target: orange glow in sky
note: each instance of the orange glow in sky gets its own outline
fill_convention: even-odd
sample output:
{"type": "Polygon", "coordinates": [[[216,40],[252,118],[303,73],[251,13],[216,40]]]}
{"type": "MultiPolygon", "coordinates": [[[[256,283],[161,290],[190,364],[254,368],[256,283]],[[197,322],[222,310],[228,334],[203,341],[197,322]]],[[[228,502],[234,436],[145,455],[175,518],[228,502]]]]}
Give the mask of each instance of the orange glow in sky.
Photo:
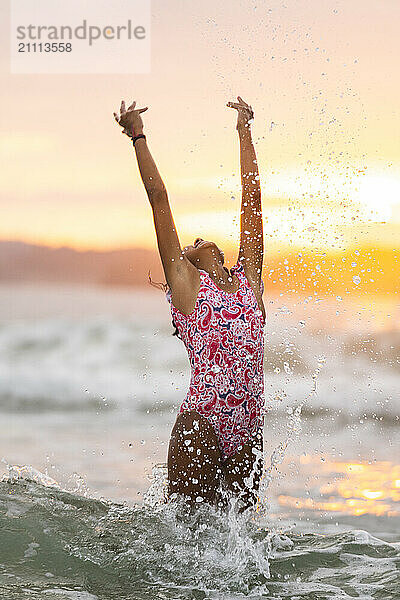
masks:
{"type": "MultiPolygon", "coordinates": [[[[0,238],[82,248],[155,247],[151,212],[140,181],[131,144],[113,122],[112,114],[122,97],[150,107],[143,117],[149,145],[164,178],[183,245],[199,235],[225,246],[237,244],[240,197],[239,155],[234,112],[224,105],[239,94],[254,106],[253,136],[257,150],[263,193],[266,244],[270,250],[322,246],[331,249],[372,242],[391,247],[396,246],[400,227],[400,85],[398,77],[400,3],[394,0],[313,1],[289,3],[239,0],[228,3],[206,1],[199,3],[153,1],[152,6],[152,67],[149,75],[10,75],[5,42],[1,58],[2,79],[0,153],[3,168],[0,183],[2,211],[0,238]]],[[[3,41],[8,39],[7,4],[0,7],[3,41]]]]}

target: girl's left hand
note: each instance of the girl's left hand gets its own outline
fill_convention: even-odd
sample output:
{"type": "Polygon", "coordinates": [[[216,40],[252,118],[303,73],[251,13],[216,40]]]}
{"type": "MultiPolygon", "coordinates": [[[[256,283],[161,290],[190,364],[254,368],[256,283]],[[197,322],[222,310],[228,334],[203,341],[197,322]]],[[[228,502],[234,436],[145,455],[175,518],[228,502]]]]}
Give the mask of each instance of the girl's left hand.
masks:
{"type": "Polygon", "coordinates": [[[120,115],[114,112],[113,114],[116,121],[123,129],[122,133],[126,134],[130,137],[141,134],[143,131],[143,122],[140,114],[146,111],[148,107],[137,109],[135,108],[136,104],[136,100],[126,109],[124,101],[122,99],[120,110],[120,115]]]}
{"type": "Polygon", "coordinates": [[[232,102],[228,102],[226,106],[236,109],[238,113],[237,126],[236,128],[239,130],[242,127],[250,128],[250,122],[254,117],[254,113],[252,107],[248,104],[239,96],[237,98],[239,102],[236,103],[232,102]]]}

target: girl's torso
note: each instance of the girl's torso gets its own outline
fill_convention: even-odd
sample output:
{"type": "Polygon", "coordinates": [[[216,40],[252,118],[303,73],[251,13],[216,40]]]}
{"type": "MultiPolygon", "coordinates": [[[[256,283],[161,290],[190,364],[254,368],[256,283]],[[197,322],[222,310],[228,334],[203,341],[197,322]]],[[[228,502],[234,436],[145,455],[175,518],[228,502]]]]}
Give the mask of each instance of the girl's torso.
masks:
{"type": "Polygon", "coordinates": [[[189,315],[182,314],[172,303],[171,294],[166,294],[170,304],[173,321],[187,350],[191,367],[191,378],[189,390],[179,410],[195,410],[208,419],[216,430],[223,456],[230,456],[257,434],[262,424],[262,411],[264,403],[263,359],[264,353],[264,319],[253,290],[248,282],[242,265],[238,263],[231,270],[237,277],[239,284],[238,290],[233,293],[225,292],[218,287],[206,271],[200,270],[200,286],[194,309],[189,315]]]}

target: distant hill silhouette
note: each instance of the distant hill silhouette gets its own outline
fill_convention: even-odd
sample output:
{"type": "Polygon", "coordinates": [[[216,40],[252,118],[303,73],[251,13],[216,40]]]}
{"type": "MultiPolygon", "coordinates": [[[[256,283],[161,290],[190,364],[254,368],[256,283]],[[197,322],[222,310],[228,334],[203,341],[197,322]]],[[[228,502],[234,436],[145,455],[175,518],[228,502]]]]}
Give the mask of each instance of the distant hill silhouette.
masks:
{"type": "MultiPolygon", "coordinates": [[[[16,241],[0,241],[0,282],[42,282],[77,283],[120,286],[148,286],[148,272],[151,271],[152,279],[157,282],[165,280],[158,254],[154,251],[141,248],[136,248],[105,251],[80,251],[67,247],[55,248],[16,241]]],[[[309,250],[300,252],[295,251],[272,254],[266,252],[263,274],[266,289],[298,293],[311,293],[315,291],[322,294],[336,295],[348,293],[400,293],[399,263],[400,249],[392,249],[370,246],[338,252],[325,252],[309,250]]],[[[232,264],[233,256],[227,256],[228,264],[232,264]]]]}
{"type": "Polygon", "coordinates": [[[28,244],[17,241],[0,241],[0,281],[31,281],[118,285],[145,285],[148,281],[148,271],[151,270],[151,276],[157,281],[164,280],[160,261],[158,255],[150,250],[137,248],[107,251],[80,251],[67,247],[54,248],[45,246],[28,244]]]}

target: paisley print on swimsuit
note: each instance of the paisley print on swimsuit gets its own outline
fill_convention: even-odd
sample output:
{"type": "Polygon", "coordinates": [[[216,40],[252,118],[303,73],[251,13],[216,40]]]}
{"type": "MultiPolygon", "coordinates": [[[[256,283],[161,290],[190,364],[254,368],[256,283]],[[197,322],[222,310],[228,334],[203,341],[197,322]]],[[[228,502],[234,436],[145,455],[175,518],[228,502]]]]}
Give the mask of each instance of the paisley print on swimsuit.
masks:
{"type": "Polygon", "coordinates": [[[217,434],[223,458],[231,456],[258,433],[263,422],[264,394],[263,360],[264,352],[264,319],[252,289],[247,279],[242,265],[238,262],[231,270],[239,279],[239,288],[236,293],[227,293],[220,289],[205,271],[199,270],[201,282],[194,310],[188,316],[182,313],[172,304],[171,293],[166,294],[170,303],[173,320],[186,347],[191,367],[191,377],[189,389],[179,411],[194,410],[209,420],[217,434]]]}

